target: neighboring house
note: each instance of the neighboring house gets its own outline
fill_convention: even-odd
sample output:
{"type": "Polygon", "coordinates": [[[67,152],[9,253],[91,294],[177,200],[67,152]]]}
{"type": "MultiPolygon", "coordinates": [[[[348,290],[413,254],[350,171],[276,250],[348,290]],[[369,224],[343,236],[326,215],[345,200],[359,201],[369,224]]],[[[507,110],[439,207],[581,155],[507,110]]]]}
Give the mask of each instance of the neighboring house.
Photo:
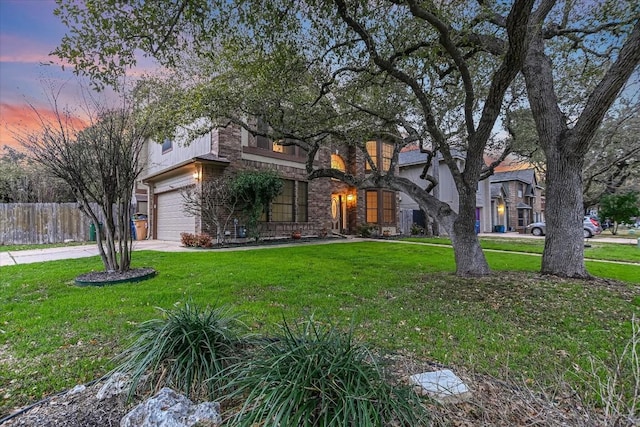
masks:
{"type": "MultiPolygon", "coordinates": [[[[285,182],[284,191],[272,203],[260,227],[262,237],[279,237],[290,236],[293,230],[301,230],[303,235],[318,235],[327,232],[346,234],[355,234],[359,226],[365,222],[377,225],[379,232],[387,230],[396,235],[397,217],[397,196],[395,192],[380,190],[358,190],[339,181],[327,178],[308,180],[305,165],[307,154],[301,147],[282,145],[263,137],[254,137],[245,130],[234,126],[219,128],[185,145],[183,141],[165,140],[162,144],[154,142],[147,143],[146,166],[141,180],[147,187],[149,206],[149,238],[179,241],[181,232],[200,233],[204,228],[200,217],[184,214],[182,191],[188,187],[196,185],[208,178],[245,170],[276,169],[285,182]]],[[[324,168],[332,166],[357,176],[366,174],[364,156],[353,147],[339,146],[328,146],[317,153],[314,166],[324,168]]],[[[387,144],[372,140],[368,145],[373,159],[381,165],[389,163],[387,144]]],[[[239,224],[235,223],[230,231],[233,238],[242,237],[238,230],[239,224]]]]}
{"type": "MultiPolygon", "coordinates": [[[[437,156],[428,172],[438,180],[438,184],[431,193],[441,201],[448,203],[456,213],[459,209],[459,201],[458,194],[453,177],[447,165],[441,156],[437,156]]],[[[428,182],[420,178],[427,161],[427,154],[417,148],[399,153],[399,175],[408,179],[424,188],[428,182]]],[[[476,219],[480,232],[492,232],[490,180],[486,179],[478,183],[478,190],[476,194],[476,219]]],[[[411,226],[415,223],[424,227],[419,221],[424,221],[424,215],[415,201],[405,194],[401,192],[400,213],[402,234],[410,234],[411,226]]],[[[464,162],[464,157],[457,154],[456,159],[462,168],[464,162]]]]}
{"type": "Polygon", "coordinates": [[[491,195],[492,217],[496,226],[504,226],[505,231],[513,231],[524,232],[525,227],[530,223],[544,220],[544,199],[542,195],[542,187],[538,183],[534,168],[508,171],[497,172],[490,178],[491,184],[491,195]]]}

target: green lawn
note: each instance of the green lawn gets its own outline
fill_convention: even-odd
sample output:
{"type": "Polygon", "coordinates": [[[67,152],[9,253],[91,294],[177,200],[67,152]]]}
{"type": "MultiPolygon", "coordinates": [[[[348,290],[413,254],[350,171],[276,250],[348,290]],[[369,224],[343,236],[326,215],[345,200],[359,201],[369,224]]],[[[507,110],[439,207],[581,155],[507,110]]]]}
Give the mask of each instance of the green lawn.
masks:
{"type": "MultiPolygon", "coordinates": [[[[598,239],[591,239],[587,243],[590,247],[585,247],[584,254],[586,259],[594,259],[631,262],[640,263],[640,249],[635,244],[631,245],[627,244],[598,242],[598,239]]],[[[527,239],[491,237],[481,237],[480,241],[483,249],[542,254],[544,247],[544,239],[527,239]]],[[[447,238],[430,238],[412,237],[401,240],[419,243],[426,243],[451,246],[451,241],[447,238]]]]}
{"type": "Polygon", "coordinates": [[[578,366],[587,369],[589,354],[609,360],[630,336],[632,315],[640,313],[640,266],[588,262],[589,272],[603,278],[628,281],[622,284],[604,280],[585,282],[544,278],[536,273],[540,265],[540,256],[487,251],[487,258],[496,274],[482,279],[455,278],[452,248],[379,242],[358,243],[278,248],[232,252],[207,251],[183,253],[134,252],[133,266],[153,266],[159,273],[156,278],[136,284],[123,284],[106,287],[78,287],[72,282],[77,275],[102,267],[98,257],[5,267],[0,270],[0,415],[52,393],[98,378],[113,367],[109,359],[123,349],[138,323],[159,315],[155,307],[171,308],[189,301],[202,305],[231,305],[244,314],[244,321],[256,332],[269,334],[284,317],[291,321],[311,317],[353,327],[357,336],[383,351],[407,350],[419,357],[450,365],[457,365],[503,378],[509,373],[519,379],[538,376],[551,382],[558,371],[564,373],[578,366]]]}

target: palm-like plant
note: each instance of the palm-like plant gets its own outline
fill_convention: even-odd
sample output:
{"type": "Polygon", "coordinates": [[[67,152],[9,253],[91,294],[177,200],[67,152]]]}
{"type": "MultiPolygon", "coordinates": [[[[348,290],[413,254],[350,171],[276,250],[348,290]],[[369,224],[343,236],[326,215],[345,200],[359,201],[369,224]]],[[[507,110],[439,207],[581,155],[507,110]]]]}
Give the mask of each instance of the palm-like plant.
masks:
{"type": "Polygon", "coordinates": [[[206,394],[211,397],[220,385],[219,373],[239,359],[244,342],[242,332],[245,328],[239,317],[228,309],[223,307],[202,309],[188,303],[181,308],[171,311],[159,309],[164,313],[163,319],[153,319],[140,324],[137,333],[137,339],[117,358],[122,362],[115,370],[131,374],[131,396],[144,374],[149,374],[152,386],[158,388],[165,385],[171,386],[190,396],[206,394]]]}
{"type": "Polygon", "coordinates": [[[392,425],[418,426],[424,421],[425,413],[419,397],[408,387],[393,387],[384,380],[381,370],[373,361],[371,354],[363,347],[355,343],[351,333],[343,333],[332,327],[324,327],[311,320],[303,323],[298,330],[294,330],[285,323],[283,327],[283,335],[263,348],[264,353],[255,357],[249,364],[236,367],[228,385],[233,390],[232,394],[241,395],[245,400],[245,404],[231,421],[231,425],[246,426],[262,425],[287,426],[356,426],[360,427],[392,425]]]}

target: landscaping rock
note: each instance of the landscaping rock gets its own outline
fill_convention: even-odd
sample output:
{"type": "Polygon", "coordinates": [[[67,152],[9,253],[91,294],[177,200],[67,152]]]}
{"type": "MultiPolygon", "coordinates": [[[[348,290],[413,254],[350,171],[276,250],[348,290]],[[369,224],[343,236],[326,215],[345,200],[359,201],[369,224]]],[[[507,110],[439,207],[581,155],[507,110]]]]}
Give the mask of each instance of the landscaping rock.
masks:
{"type": "Polygon", "coordinates": [[[428,394],[440,402],[449,402],[467,399],[471,396],[471,392],[463,381],[451,371],[447,369],[422,373],[410,376],[410,381],[420,387],[421,394],[428,394]]]}
{"type": "Polygon", "coordinates": [[[117,396],[126,392],[130,385],[130,379],[128,375],[119,372],[115,372],[115,373],[111,375],[100,389],[96,395],[97,400],[103,400],[112,397],[117,396]]]}
{"type": "Polygon", "coordinates": [[[136,406],[133,410],[123,417],[120,423],[120,427],[192,427],[196,425],[203,427],[213,427],[221,425],[220,405],[216,402],[207,402],[196,405],[190,400],[169,388],[163,388],[152,398],[136,406]]]}

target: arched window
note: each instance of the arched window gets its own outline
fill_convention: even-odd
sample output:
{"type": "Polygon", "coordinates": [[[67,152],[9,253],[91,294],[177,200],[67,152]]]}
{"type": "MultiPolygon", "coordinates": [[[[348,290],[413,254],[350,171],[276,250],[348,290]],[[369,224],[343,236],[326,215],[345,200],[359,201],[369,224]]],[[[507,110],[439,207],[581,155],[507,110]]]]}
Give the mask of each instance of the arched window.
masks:
{"type": "Polygon", "coordinates": [[[346,172],[346,168],[345,163],[343,159],[340,155],[336,154],[332,154],[331,157],[331,168],[339,170],[343,172],[346,172]]]}

